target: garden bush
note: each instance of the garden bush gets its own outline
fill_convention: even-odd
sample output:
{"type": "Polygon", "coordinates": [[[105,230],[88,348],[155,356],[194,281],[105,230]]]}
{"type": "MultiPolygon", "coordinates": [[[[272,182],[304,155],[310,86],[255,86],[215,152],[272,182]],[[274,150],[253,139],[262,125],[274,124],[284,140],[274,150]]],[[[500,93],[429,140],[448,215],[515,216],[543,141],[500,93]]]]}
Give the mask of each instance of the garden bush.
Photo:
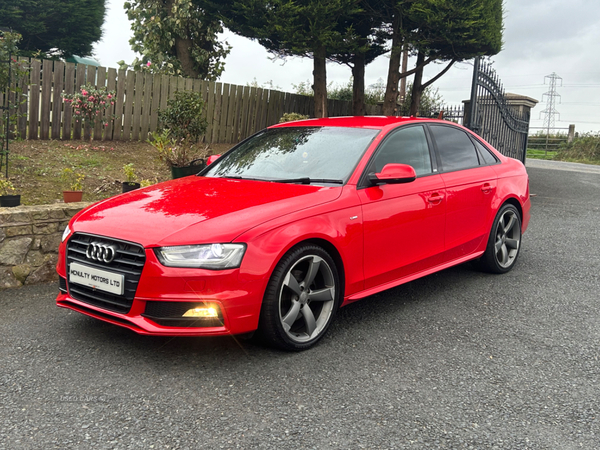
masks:
{"type": "Polygon", "coordinates": [[[177,141],[187,141],[195,143],[205,133],[207,126],[207,122],[201,117],[204,105],[202,96],[199,92],[185,91],[177,91],[172,99],[168,100],[167,104],[167,108],[159,110],[158,116],[163,127],[169,137],[177,141]]]}
{"type": "Polygon", "coordinates": [[[555,159],[567,161],[571,161],[592,162],[600,164],[600,134],[586,133],[574,139],[573,142],[562,144],[559,148],[557,153],[555,159]]]}

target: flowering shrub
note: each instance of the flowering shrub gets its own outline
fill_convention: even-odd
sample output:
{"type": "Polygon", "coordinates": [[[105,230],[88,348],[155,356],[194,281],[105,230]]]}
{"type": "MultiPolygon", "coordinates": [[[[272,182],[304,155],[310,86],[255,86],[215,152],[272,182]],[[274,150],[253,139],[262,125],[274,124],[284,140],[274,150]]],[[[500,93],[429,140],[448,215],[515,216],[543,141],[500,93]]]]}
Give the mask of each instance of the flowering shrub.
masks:
{"type": "Polygon", "coordinates": [[[97,89],[89,83],[80,87],[80,92],[72,94],[63,94],[64,101],[71,104],[73,109],[75,120],[78,122],[84,122],[86,127],[93,128],[99,119],[105,127],[107,126],[110,116],[102,115],[102,112],[112,107],[114,104],[115,91],[109,91],[104,87],[97,89]]]}

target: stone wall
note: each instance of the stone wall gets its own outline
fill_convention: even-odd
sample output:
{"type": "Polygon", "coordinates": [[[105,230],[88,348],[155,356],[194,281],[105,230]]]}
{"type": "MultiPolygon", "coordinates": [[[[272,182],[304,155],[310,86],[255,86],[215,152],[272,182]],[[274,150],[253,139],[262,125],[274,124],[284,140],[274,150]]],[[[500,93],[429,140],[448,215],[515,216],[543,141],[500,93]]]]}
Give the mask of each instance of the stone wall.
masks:
{"type": "Polygon", "coordinates": [[[22,206],[11,208],[0,208],[0,290],[19,286],[57,280],[57,276],[55,268],[57,261],[57,253],[63,231],[70,219],[79,211],[90,204],[82,201],[82,203],[59,203],[52,205],[28,206],[22,206]]]}

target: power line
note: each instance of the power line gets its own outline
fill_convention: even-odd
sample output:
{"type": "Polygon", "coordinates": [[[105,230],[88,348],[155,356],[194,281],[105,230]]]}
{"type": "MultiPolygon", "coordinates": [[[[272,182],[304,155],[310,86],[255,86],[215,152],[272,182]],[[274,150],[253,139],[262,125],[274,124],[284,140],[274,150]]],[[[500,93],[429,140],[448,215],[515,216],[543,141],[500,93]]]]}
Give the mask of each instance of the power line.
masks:
{"type": "MultiPolygon", "coordinates": [[[[570,88],[596,88],[600,87],[600,84],[567,84],[565,85],[561,85],[561,87],[570,88]]],[[[505,87],[510,88],[518,88],[522,87],[529,88],[538,88],[543,87],[546,85],[544,84],[525,84],[523,85],[508,85],[505,87]]]]}

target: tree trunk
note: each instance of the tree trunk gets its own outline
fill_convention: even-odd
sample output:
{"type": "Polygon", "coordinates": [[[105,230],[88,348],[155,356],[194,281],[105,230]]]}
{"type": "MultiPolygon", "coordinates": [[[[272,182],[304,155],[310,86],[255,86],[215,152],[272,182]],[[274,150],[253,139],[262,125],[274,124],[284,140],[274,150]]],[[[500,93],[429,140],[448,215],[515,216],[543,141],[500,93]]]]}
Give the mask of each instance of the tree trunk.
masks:
{"type": "MultiPolygon", "coordinates": [[[[176,36],[174,46],[176,57],[180,61],[183,72],[187,77],[198,78],[200,74],[194,67],[194,61],[191,55],[191,49],[193,45],[192,40],[186,37],[176,36]]],[[[173,10],[174,0],[166,0],[164,8],[166,9],[167,13],[171,18],[174,15],[173,10]]]]}
{"type": "MultiPolygon", "coordinates": [[[[402,65],[401,72],[404,73],[407,71],[408,57],[409,48],[408,43],[405,43],[403,47],[402,56],[402,65]]],[[[400,88],[399,97],[402,103],[405,101],[406,95],[406,87],[407,77],[402,77],[400,81],[400,88]]]]}
{"type": "Polygon", "coordinates": [[[424,67],[423,68],[423,64],[425,57],[423,53],[420,50],[417,57],[417,67],[421,67],[415,72],[414,79],[412,89],[412,93],[410,111],[409,115],[417,117],[417,115],[423,90],[422,80],[424,67]]]}
{"type": "Polygon", "coordinates": [[[398,86],[400,75],[399,71],[402,52],[402,44],[400,32],[400,26],[401,22],[400,13],[397,11],[393,21],[393,28],[392,45],[388,73],[387,83],[383,106],[383,115],[388,116],[393,116],[397,112],[398,86]]]}
{"type": "Polygon", "coordinates": [[[352,114],[356,116],[363,116],[366,114],[365,101],[365,56],[362,52],[354,56],[354,64],[352,68],[353,84],[353,93],[352,114]]]}
{"type": "Polygon", "coordinates": [[[200,74],[195,68],[194,61],[191,55],[192,40],[175,37],[175,47],[177,59],[180,61],[182,69],[184,73],[187,77],[194,78],[198,78],[200,74]]]}
{"type": "Polygon", "coordinates": [[[314,68],[313,72],[314,80],[314,99],[315,105],[314,114],[316,118],[328,117],[327,104],[327,94],[326,87],[327,89],[326,76],[326,51],[324,46],[321,46],[315,49],[313,56],[314,62],[314,68]]]}

